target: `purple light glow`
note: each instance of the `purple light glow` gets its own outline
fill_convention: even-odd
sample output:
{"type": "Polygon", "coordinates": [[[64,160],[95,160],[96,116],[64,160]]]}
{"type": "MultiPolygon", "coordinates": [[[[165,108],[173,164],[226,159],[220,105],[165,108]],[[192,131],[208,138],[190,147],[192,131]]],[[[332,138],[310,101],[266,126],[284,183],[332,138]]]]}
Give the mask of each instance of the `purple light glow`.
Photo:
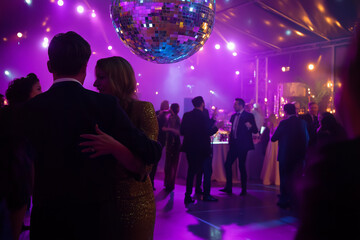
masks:
{"type": "MultiPolygon", "coordinates": [[[[75,1],[49,0],[43,2],[43,8],[30,8],[23,3],[24,7],[19,14],[15,10],[5,18],[11,20],[11,15],[17,15],[17,20],[9,22],[9,30],[4,31],[0,39],[0,52],[4,55],[1,59],[3,82],[0,78],[0,93],[4,94],[8,86],[8,81],[15,77],[22,77],[33,71],[39,78],[45,92],[52,84],[52,77],[45,66],[48,60],[47,49],[52,37],[59,33],[74,31],[78,33],[88,41],[91,46],[92,52],[87,69],[87,76],[84,83],[84,87],[96,91],[93,85],[95,78],[94,70],[97,59],[118,55],[127,59],[134,69],[137,80],[141,80],[137,93],[139,99],[152,102],[156,111],[159,109],[161,101],[166,99],[171,103],[180,103],[180,112],[178,116],[182,116],[184,110],[183,106],[184,98],[190,98],[201,95],[207,104],[216,106],[226,111],[232,111],[233,98],[242,97],[248,102],[255,96],[254,84],[248,85],[254,68],[247,64],[243,57],[250,57],[237,49],[244,42],[236,42],[236,48],[232,51],[221,51],[226,47],[224,39],[236,40],[234,32],[223,32],[223,38],[214,33],[207,43],[208,47],[181,62],[172,64],[160,65],[145,61],[134,54],[120,42],[109,19],[109,5],[101,3],[101,1],[91,1],[91,7],[83,4],[83,1],[75,1]],[[86,16],[80,16],[76,10],[79,5],[83,5],[86,16]],[[29,18],[33,19],[32,24],[24,26],[23,22],[29,18]],[[11,76],[4,75],[4,70],[11,70],[11,76]],[[23,35],[20,40],[16,35],[20,30],[23,35]],[[231,57],[234,52],[238,53],[236,57],[231,57]],[[92,13],[96,13],[96,18],[92,18],[92,13]],[[39,46],[34,48],[34,41],[39,46]],[[209,90],[213,91],[215,95],[211,94],[209,90]],[[47,32],[48,27],[51,31],[47,32]],[[239,84],[242,80],[243,85],[239,84]]],[[[277,65],[272,69],[279,71],[289,60],[282,62],[277,60],[281,65],[277,65]]],[[[270,78],[279,81],[280,77],[269,74],[270,78]]],[[[304,61],[302,66],[307,66],[311,59],[304,61]]],[[[37,1],[33,1],[32,6],[37,6],[37,1]]],[[[274,64],[273,60],[269,59],[269,64],[274,64]]],[[[276,83],[270,87],[276,89],[276,83]]],[[[266,96],[259,96],[260,100],[266,96]]],[[[269,105],[273,102],[270,98],[269,105]]],[[[244,53],[248,50],[244,47],[244,53]]]]}
{"type": "Polygon", "coordinates": [[[84,7],[80,5],[78,6],[77,7],[77,12],[81,14],[84,13],[84,7]]]}

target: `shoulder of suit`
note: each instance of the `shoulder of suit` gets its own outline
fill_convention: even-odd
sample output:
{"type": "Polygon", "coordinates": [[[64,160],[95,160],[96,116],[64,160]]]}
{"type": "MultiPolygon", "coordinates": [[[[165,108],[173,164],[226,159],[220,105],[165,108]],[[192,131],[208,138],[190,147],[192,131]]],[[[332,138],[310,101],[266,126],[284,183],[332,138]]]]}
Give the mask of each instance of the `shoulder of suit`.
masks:
{"type": "Polygon", "coordinates": [[[244,112],[242,114],[250,116],[254,116],[254,114],[246,111],[242,111],[244,112]]]}
{"type": "Polygon", "coordinates": [[[115,105],[119,104],[119,101],[117,97],[108,94],[104,94],[92,91],[93,90],[83,89],[85,90],[85,94],[89,96],[90,98],[94,99],[100,103],[106,106],[110,106],[114,107],[115,105]]]}
{"type": "Polygon", "coordinates": [[[98,98],[111,100],[114,101],[115,99],[115,102],[117,98],[114,96],[108,94],[104,94],[100,93],[87,89],[84,88],[84,89],[87,95],[88,94],[89,96],[93,96],[98,98]]]}

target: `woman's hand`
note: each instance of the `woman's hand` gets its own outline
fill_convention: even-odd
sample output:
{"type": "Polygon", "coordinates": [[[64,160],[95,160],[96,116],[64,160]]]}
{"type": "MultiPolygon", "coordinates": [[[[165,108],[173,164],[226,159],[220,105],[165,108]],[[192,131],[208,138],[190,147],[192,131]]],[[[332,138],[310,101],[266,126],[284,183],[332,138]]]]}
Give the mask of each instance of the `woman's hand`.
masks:
{"type": "Polygon", "coordinates": [[[80,143],[80,146],[85,146],[85,147],[82,151],[82,152],[87,153],[94,153],[89,157],[93,158],[109,154],[113,154],[118,150],[126,147],[109,135],[105,133],[100,130],[97,124],[96,123],[95,130],[98,135],[90,134],[83,134],[79,136],[83,138],[90,140],[80,143]]]}
{"type": "Polygon", "coordinates": [[[117,159],[118,163],[122,165],[126,169],[131,172],[139,175],[141,180],[144,178],[146,173],[145,164],[137,157],[126,147],[121,143],[109,135],[105,133],[100,130],[96,123],[95,130],[98,135],[90,134],[83,134],[79,136],[83,138],[90,140],[81,143],[78,145],[86,147],[81,151],[87,153],[94,153],[89,157],[93,158],[104,155],[111,154],[117,159]]]}

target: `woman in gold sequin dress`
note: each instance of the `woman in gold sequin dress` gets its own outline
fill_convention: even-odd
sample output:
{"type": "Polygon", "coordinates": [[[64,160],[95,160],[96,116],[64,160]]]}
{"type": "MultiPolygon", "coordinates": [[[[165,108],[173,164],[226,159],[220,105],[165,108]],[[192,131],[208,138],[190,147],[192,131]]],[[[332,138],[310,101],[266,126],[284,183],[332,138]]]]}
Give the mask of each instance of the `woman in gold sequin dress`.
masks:
{"type": "MultiPolygon", "coordinates": [[[[152,185],[149,177],[147,175],[144,180],[140,180],[134,175],[121,166],[117,166],[116,203],[117,213],[116,226],[122,239],[137,240],[142,240],[153,239],[153,235],[155,220],[155,203],[152,185]]],[[[153,105],[149,102],[140,101],[136,99],[136,81],[134,72],[132,67],[125,58],[117,57],[111,57],[98,60],[95,71],[96,75],[96,79],[94,86],[102,93],[109,94],[117,97],[134,125],[141,130],[151,139],[156,141],[158,133],[158,124],[153,105]]],[[[148,174],[151,170],[151,166],[146,166],[144,170],[144,174],[148,174]]]]}

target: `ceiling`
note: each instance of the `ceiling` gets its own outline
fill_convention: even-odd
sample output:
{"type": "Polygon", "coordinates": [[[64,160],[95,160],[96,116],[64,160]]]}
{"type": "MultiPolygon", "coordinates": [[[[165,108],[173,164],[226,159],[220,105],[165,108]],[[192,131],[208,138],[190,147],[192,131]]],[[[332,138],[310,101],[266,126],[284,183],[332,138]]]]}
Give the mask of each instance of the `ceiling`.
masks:
{"type": "MultiPolygon", "coordinates": [[[[360,18],[360,0],[216,0],[216,17],[215,26],[213,34],[216,34],[226,41],[236,40],[237,46],[241,46],[239,53],[252,56],[261,53],[268,53],[281,51],[287,48],[312,43],[330,43],[337,40],[350,38],[356,24],[360,18]]],[[[33,25],[43,21],[43,16],[40,14],[33,16],[23,0],[4,0],[0,2],[0,32],[2,37],[11,35],[15,35],[19,28],[28,29],[33,25]]],[[[99,11],[108,12],[110,0],[106,1],[102,0],[84,0],[78,2],[84,2],[92,5],[99,11]]],[[[48,11],[48,4],[50,0],[32,0],[38,12],[44,12],[48,11]]]]}
{"type": "Polygon", "coordinates": [[[219,0],[216,4],[216,12],[215,33],[226,39],[235,35],[236,40],[243,54],[254,55],[264,53],[278,52],[291,47],[313,43],[329,43],[341,40],[348,40],[351,36],[360,18],[360,1],[356,0],[219,0]]]}

